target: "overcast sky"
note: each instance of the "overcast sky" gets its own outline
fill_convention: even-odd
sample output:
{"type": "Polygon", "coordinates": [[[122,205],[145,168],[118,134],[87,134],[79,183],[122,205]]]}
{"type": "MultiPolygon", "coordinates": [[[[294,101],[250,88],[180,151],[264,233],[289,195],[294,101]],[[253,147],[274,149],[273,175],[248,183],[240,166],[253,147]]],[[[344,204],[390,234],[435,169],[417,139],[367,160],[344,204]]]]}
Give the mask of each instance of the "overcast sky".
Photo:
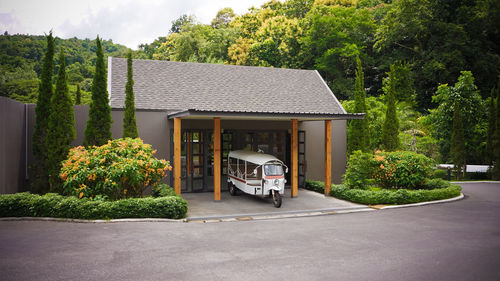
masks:
{"type": "Polygon", "coordinates": [[[81,39],[88,38],[94,39],[98,33],[103,39],[112,39],[114,43],[122,44],[135,50],[140,43],[150,43],[159,36],[166,36],[171,26],[171,22],[184,14],[194,15],[202,23],[210,23],[220,8],[231,7],[238,14],[244,13],[252,6],[258,7],[267,0],[139,0],[0,0],[0,30],[2,34],[6,31],[10,34],[20,33],[24,34],[43,35],[52,29],[55,36],[63,38],[77,37],[81,39]]]}

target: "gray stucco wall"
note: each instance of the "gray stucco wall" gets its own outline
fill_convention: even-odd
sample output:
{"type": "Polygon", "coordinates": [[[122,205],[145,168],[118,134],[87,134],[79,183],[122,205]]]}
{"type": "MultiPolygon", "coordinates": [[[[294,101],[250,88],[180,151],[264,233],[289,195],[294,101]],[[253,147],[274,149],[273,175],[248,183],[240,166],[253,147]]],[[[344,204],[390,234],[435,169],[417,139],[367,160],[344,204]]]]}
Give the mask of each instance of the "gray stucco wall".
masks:
{"type": "MultiPolygon", "coordinates": [[[[305,121],[299,123],[299,130],[304,130],[306,133],[306,158],[307,164],[306,179],[313,180],[324,181],[324,121],[305,121]]],[[[346,120],[332,120],[332,182],[336,184],[340,184],[346,168],[346,120]]]]}
{"type": "Polygon", "coordinates": [[[0,97],[0,194],[9,193],[15,193],[21,191],[25,191],[26,173],[26,111],[26,105],[22,103],[4,97],[0,97]]]}
{"type": "MultiPolygon", "coordinates": [[[[27,181],[30,177],[26,167],[33,161],[31,147],[31,140],[34,128],[35,118],[35,104],[25,104],[0,96],[0,193],[13,193],[28,190],[27,181]]],[[[139,136],[145,143],[149,143],[157,152],[156,157],[170,160],[170,131],[173,127],[173,121],[167,118],[168,112],[160,111],[139,111],[136,114],[139,136]]],[[[323,180],[324,174],[324,144],[324,121],[304,121],[299,123],[299,130],[306,130],[306,158],[307,164],[306,179],[323,180]]],[[[332,174],[334,183],[340,183],[345,170],[346,162],[346,120],[333,120],[332,125],[332,174]]],[[[221,129],[244,130],[291,130],[291,121],[226,120],[221,120],[221,129]]],[[[82,144],[87,120],[89,107],[85,105],[74,105],[76,137],[72,145],[77,146],[82,144]]],[[[121,138],[122,132],[123,110],[112,110],[112,138],[121,138]]],[[[184,119],[181,126],[185,129],[208,129],[213,128],[213,120],[188,120],[184,119]]]]}

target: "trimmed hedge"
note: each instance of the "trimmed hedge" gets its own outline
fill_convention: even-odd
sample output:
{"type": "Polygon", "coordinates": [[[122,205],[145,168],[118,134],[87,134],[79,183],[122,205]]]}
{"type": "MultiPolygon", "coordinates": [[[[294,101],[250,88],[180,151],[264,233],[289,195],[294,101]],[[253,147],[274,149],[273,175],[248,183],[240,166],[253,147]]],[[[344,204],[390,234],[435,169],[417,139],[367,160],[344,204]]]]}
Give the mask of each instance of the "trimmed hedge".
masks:
{"type": "Polygon", "coordinates": [[[155,198],[151,197],[141,198],[132,198],[114,201],[110,201],[101,199],[89,199],[85,198],[79,199],[73,196],[63,196],[53,193],[49,193],[42,196],[25,192],[23,193],[0,195],[0,217],[51,217],[81,219],[108,219],[131,218],[165,218],[176,219],[185,218],[187,211],[187,202],[179,196],[171,196],[155,198]]]}
{"type": "MultiPolygon", "coordinates": [[[[396,190],[384,189],[378,190],[376,191],[368,189],[351,189],[341,185],[332,185],[330,195],[340,199],[342,199],[357,203],[368,205],[387,204],[406,204],[430,201],[452,198],[460,195],[461,187],[439,179],[434,179],[427,182],[427,188],[435,187],[436,185],[440,188],[415,190],[401,189],[396,190]]],[[[317,181],[306,181],[306,188],[315,191],[323,193],[325,183],[317,181]]]]}

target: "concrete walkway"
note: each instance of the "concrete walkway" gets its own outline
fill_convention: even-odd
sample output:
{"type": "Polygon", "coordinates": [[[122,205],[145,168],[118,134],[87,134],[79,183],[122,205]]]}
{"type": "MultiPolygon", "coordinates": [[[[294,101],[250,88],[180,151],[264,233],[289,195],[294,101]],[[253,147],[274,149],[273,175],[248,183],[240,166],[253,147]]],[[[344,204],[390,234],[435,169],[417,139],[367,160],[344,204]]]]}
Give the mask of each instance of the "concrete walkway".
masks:
{"type": "Polygon", "coordinates": [[[232,196],[226,191],[221,193],[221,201],[214,201],[212,192],[198,193],[186,193],[181,196],[188,202],[189,208],[187,218],[189,220],[195,220],[225,218],[238,217],[274,215],[300,213],[307,213],[325,211],[332,211],[352,209],[362,209],[368,206],[353,203],[320,194],[315,192],[299,188],[298,197],[294,198],[290,198],[290,189],[286,189],[281,208],[274,207],[270,198],[263,198],[246,194],[240,192],[238,196],[232,196]]]}

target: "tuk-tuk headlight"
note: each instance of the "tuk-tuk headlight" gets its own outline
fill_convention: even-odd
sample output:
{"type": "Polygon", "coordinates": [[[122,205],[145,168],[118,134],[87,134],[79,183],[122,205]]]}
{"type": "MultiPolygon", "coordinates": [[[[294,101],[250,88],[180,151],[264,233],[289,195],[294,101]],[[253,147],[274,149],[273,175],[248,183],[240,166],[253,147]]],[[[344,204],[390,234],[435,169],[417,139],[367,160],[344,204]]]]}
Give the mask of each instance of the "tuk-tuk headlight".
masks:
{"type": "Polygon", "coordinates": [[[277,179],[274,180],[274,185],[278,186],[279,184],[279,180],[277,179]]]}

